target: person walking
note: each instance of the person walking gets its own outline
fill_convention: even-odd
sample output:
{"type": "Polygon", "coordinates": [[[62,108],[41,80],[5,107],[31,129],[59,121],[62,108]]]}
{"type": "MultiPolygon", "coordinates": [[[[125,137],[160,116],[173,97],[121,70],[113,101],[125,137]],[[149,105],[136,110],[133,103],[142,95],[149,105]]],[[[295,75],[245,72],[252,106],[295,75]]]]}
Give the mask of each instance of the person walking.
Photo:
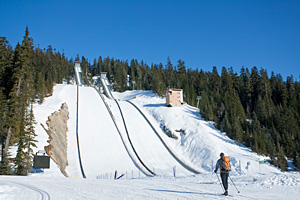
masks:
{"type": "Polygon", "coordinates": [[[224,153],[220,153],[220,159],[217,161],[215,170],[214,171],[216,174],[217,172],[217,171],[220,167],[220,174],[223,186],[225,190],[225,191],[224,195],[227,196],[228,194],[228,180],[230,168],[230,165],[228,156],[225,156],[224,153]]]}

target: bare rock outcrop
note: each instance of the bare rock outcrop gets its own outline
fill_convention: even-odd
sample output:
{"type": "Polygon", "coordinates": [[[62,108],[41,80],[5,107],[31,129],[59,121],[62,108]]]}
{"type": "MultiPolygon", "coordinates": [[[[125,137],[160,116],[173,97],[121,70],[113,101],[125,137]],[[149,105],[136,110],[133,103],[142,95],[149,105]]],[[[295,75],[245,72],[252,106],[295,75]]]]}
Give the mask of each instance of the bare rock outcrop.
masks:
{"type": "Polygon", "coordinates": [[[52,160],[59,166],[60,170],[64,176],[68,177],[68,175],[66,171],[65,170],[68,165],[67,152],[67,130],[68,132],[67,123],[69,116],[68,107],[66,103],[63,103],[60,110],[53,113],[49,116],[47,121],[46,122],[48,129],[45,128],[43,124],[41,124],[42,126],[48,134],[49,136],[49,140],[47,141],[49,145],[44,147],[45,150],[52,160]]]}

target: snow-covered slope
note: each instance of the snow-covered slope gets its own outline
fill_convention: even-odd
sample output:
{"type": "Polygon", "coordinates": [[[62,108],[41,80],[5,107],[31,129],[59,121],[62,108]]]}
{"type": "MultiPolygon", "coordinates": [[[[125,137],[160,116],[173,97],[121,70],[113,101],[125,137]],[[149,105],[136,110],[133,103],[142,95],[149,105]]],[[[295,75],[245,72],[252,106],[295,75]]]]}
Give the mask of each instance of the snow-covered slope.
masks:
{"type": "Polygon", "coordinates": [[[278,172],[280,171],[278,169],[268,164],[260,165],[258,161],[264,159],[264,158],[255,154],[248,148],[237,145],[234,141],[229,138],[225,134],[214,128],[213,123],[205,121],[201,118],[197,108],[187,105],[179,107],[166,107],[164,98],[159,97],[150,91],[127,91],[123,93],[118,93],[114,92],[113,95],[120,100],[130,100],[138,105],[148,117],[152,123],[156,125],[156,129],[163,135],[165,140],[180,157],[188,163],[191,162],[194,167],[199,169],[202,172],[211,172],[220,153],[223,152],[230,157],[233,172],[241,174],[249,173],[250,174],[278,172]],[[163,126],[167,127],[174,134],[179,138],[176,140],[166,136],[162,129],[163,126]],[[184,130],[185,134],[178,132],[175,130],[184,130]],[[247,171],[246,168],[248,162],[251,162],[247,171]]]}
{"type": "Polygon", "coordinates": [[[193,174],[181,166],[172,156],[164,146],[147,122],[139,112],[137,109],[127,102],[119,102],[120,106],[122,110],[127,127],[129,136],[130,136],[132,143],[140,157],[143,161],[155,174],[160,175],[166,175],[173,176],[173,168],[176,167],[176,174],[179,176],[185,176],[193,174]]]}
{"type": "MultiPolygon", "coordinates": [[[[130,134],[139,153],[149,166],[156,168],[175,165],[170,156],[158,142],[153,142],[149,140],[155,140],[140,116],[125,100],[130,100],[138,106],[151,122],[158,133],[178,158],[194,168],[202,172],[202,174],[191,176],[183,170],[184,177],[172,178],[169,169],[161,169],[160,174],[165,174],[169,176],[146,177],[137,172],[137,168],[129,157],[117,131],[100,97],[93,88],[79,87],[79,140],[83,166],[88,179],[82,179],[79,163],[76,134],[76,86],[68,85],[55,85],[53,96],[46,99],[42,105],[34,104],[34,112],[37,123],[36,130],[38,143],[36,151],[43,149],[47,144],[48,136],[45,130],[41,127],[40,123],[45,124],[48,116],[59,109],[62,103],[66,102],[69,109],[68,132],[68,159],[69,165],[66,170],[71,178],[64,178],[55,164],[51,160],[51,169],[45,169],[44,173],[32,174],[28,177],[0,176],[0,199],[126,199],[223,199],[221,186],[216,176],[211,170],[222,151],[230,157],[233,170],[230,176],[236,185],[229,181],[229,193],[232,199],[298,199],[300,194],[299,188],[300,184],[300,178],[299,173],[283,173],[268,164],[263,164],[259,167],[258,160],[264,158],[257,155],[247,148],[237,145],[224,134],[215,129],[211,122],[204,121],[196,108],[189,106],[176,107],[170,108],[166,107],[163,99],[148,91],[129,91],[122,93],[113,93],[114,97],[121,100],[119,102],[124,111],[124,118],[129,121],[128,128],[130,134]],[[168,137],[163,131],[161,126],[165,126],[178,136],[177,140],[168,137]],[[118,169],[118,174],[126,170],[125,176],[116,181],[109,175],[118,169]],[[245,168],[246,162],[250,162],[249,174],[245,168]],[[175,131],[180,129],[184,130],[185,134],[175,131]],[[155,151],[147,145],[154,145],[155,151]],[[238,167],[241,162],[241,169],[238,167]],[[167,160],[164,164],[163,159],[167,160]]],[[[122,118],[116,104],[112,99],[104,98],[110,108],[126,145],[129,146],[124,125],[122,128],[122,118]]]]}
{"type": "MultiPolygon", "coordinates": [[[[113,92],[115,98],[120,100],[119,103],[128,127],[128,132],[137,151],[143,160],[151,160],[148,164],[150,169],[159,171],[168,168],[167,173],[157,173],[163,175],[171,175],[173,167],[179,165],[167,151],[139,112],[125,100],[130,100],[138,106],[151,122],[162,138],[178,158],[194,168],[201,172],[211,172],[214,165],[221,151],[230,157],[233,172],[240,174],[252,174],[278,172],[278,169],[268,164],[260,165],[258,161],[264,157],[258,156],[249,149],[238,145],[230,139],[225,134],[214,128],[211,122],[204,121],[201,117],[197,109],[188,105],[180,107],[166,107],[164,99],[157,96],[149,91],[128,91],[123,93],[113,92]],[[179,138],[177,140],[169,137],[161,130],[164,125],[174,134],[179,138]],[[246,163],[251,162],[247,171],[246,169],[246,163]],[[175,130],[184,130],[184,132],[178,132],[175,130]],[[167,164],[160,163],[160,160],[167,164]],[[170,160],[166,159],[170,156],[170,160]]],[[[79,87],[79,142],[82,158],[83,168],[90,177],[96,177],[108,173],[113,173],[116,169],[120,172],[129,172],[138,170],[130,158],[128,154],[113,122],[103,102],[95,89],[88,87],[79,87]]],[[[66,170],[70,176],[76,177],[81,176],[78,157],[76,134],[76,86],[68,85],[57,85],[54,89],[54,93],[52,97],[47,98],[43,104],[34,106],[34,112],[37,123],[36,131],[38,135],[38,149],[43,149],[47,144],[48,137],[46,133],[39,124],[44,124],[48,116],[53,112],[58,110],[63,102],[66,102],[69,108],[68,133],[68,157],[69,165],[66,170]]],[[[104,97],[108,103],[117,122],[117,124],[125,139],[127,138],[121,116],[116,104],[113,100],[104,97]]],[[[180,166],[177,167],[178,174],[186,175],[191,174],[185,170],[180,171],[180,166]]],[[[55,165],[52,163],[51,172],[55,165]]],[[[127,147],[130,146],[127,142],[127,147]]]]}
{"type": "MultiPolygon", "coordinates": [[[[54,88],[53,95],[45,99],[42,105],[35,104],[33,109],[36,122],[37,122],[35,130],[38,136],[36,138],[38,142],[35,151],[36,152],[39,150],[44,150],[44,146],[48,146],[50,144],[46,141],[49,139],[48,135],[41,125],[42,124],[47,128],[46,122],[48,117],[54,112],[59,110],[61,106],[64,101],[68,106],[69,112],[68,129],[68,133],[67,137],[68,143],[67,147],[68,149],[68,163],[67,172],[70,177],[80,177],[81,175],[79,164],[77,148],[76,129],[76,99],[77,91],[76,86],[70,85],[56,85],[54,88]]],[[[50,170],[45,169],[46,175],[57,176],[63,176],[60,171],[54,162],[50,159],[50,170]]]]}

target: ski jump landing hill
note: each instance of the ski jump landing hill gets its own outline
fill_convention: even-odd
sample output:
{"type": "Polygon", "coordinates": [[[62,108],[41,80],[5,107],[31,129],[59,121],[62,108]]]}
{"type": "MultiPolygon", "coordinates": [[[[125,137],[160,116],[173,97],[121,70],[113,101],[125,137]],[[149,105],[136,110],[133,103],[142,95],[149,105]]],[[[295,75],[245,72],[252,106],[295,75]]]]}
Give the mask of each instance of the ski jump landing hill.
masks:
{"type": "Polygon", "coordinates": [[[151,176],[157,175],[170,176],[183,176],[191,175],[198,172],[195,170],[193,171],[180,163],[174,157],[166,148],[149,124],[134,106],[127,102],[121,102],[113,101],[99,93],[93,88],[88,87],[79,87],[79,117],[78,122],[79,126],[78,131],[80,151],[82,162],[82,167],[85,173],[86,177],[96,177],[102,174],[107,175],[116,170],[122,174],[130,173],[130,176],[138,176],[142,175],[151,176]],[[91,160],[91,156],[95,158],[91,160]]]}

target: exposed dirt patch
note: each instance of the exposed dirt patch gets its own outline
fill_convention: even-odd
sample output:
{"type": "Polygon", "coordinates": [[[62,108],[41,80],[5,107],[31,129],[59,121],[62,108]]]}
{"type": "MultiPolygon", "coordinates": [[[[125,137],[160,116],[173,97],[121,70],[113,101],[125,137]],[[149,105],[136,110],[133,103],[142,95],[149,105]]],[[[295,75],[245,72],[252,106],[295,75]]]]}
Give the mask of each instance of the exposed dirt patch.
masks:
{"type": "Polygon", "coordinates": [[[67,123],[69,116],[68,107],[66,103],[63,103],[60,110],[53,113],[49,116],[47,121],[46,122],[48,129],[45,128],[43,124],[41,124],[42,126],[48,134],[49,136],[49,140],[47,141],[49,145],[44,147],[44,148],[47,153],[55,163],[59,166],[60,170],[64,176],[68,177],[68,175],[66,171],[65,170],[68,165],[67,152],[67,130],[68,132],[67,123]]]}

